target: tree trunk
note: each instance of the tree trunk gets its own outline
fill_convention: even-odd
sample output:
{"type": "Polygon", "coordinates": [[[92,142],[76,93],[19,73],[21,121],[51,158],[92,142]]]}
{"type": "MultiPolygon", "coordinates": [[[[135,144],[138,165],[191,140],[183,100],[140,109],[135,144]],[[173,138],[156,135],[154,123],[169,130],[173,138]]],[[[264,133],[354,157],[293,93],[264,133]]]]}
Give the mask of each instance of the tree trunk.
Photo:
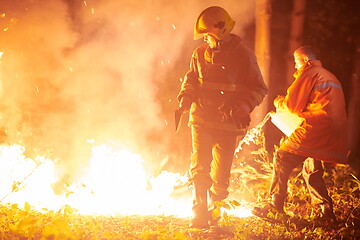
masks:
{"type": "MultiPolygon", "coordinates": [[[[351,81],[351,89],[348,109],[349,123],[349,135],[350,148],[349,163],[356,172],[357,176],[360,177],[360,129],[359,125],[360,121],[360,79],[359,80],[360,72],[360,52],[358,51],[354,54],[356,54],[354,64],[354,69],[351,81]]],[[[360,36],[358,42],[360,41],[360,36]]],[[[359,47],[356,48],[359,49],[359,47]]]]}
{"type": "MultiPolygon", "coordinates": [[[[269,86],[270,68],[270,31],[271,9],[271,0],[256,0],[255,13],[256,24],[255,39],[255,54],[257,58],[258,64],[265,82],[267,86],[269,86]]],[[[263,118],[266,114],[268,110],[268,98],[266,97],[263,102],[252,114],[252,125],[256,125],[261,122],[263,118]]]]}
{"type": "Polygon", "coordinates": [[[293,76],[294,71],[295,71],[294,67],[293,52],[299,47],[303,44],[303,28],[305,16],[306,0],[293,0],[293,10],[291,18],[290,38],[289,42],[287,58],[287,68],[286,83],[286,87],[290,86],[294,79],[293,76]]]}

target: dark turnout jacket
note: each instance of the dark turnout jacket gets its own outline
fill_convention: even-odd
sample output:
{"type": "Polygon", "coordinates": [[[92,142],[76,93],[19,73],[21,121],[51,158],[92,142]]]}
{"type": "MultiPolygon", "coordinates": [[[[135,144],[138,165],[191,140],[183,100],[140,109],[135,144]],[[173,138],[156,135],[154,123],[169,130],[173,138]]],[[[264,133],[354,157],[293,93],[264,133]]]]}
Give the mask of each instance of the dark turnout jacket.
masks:
{"type": "Polygon", "coordinates": [[[189,97],[192,101],[190,113],[189,125],[195,125],[207,128],[235,133],[243,133],[246,126],[239,126],[234,116],[229,118],[228,113],[235,112],[240,109],[247,109],[244,114],[248,114],[257,106],[262,102],[268,90],[264,82],[255,57],[254,53],[247,48],[241,43],[241,39],[236,35],[231,34],[229,39],[221,44],[219,49],[211,49],[207,43],[205,43],[194,50],[190,64],[190,69],[186,74],[178,96],[179,101],[184,96],[189,97]]]}

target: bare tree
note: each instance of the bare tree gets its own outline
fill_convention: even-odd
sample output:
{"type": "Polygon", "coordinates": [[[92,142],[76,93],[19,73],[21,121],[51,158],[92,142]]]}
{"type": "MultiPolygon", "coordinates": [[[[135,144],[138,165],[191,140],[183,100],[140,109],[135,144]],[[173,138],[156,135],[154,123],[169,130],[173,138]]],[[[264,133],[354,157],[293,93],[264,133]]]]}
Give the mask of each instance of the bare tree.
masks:
{"type": "MultiPolygon", "coordinates": [[[[271,11],[271,0],[255,0],[255,19],[256,23],[255,42],[255,54],[256,54],[259,67],[264,78],[265,83],[269,86],[270,68],[270,62],[271,58],[270,49],[270,33],[271,11]]],[[[266,97],[260,107],[254,111],[252,119],[254,119],[253,124],[257,125],[257,123],[261,122],[262,118],[265,116],[268,109],[268,98],[266,97]]]]}
{"type": "MultiPolygon", "coordinates": [[[[351,85],[352,85],[351,89],[349,102],[348,106],[349,126],[349,134],[350,148],[349,163],[357,172],[358,177],[360,177],[360,148],[359,150],[360,142],[360,129],[359,125],[360,121],[360,84],[359,80],[360,72],[360,53],[358,50],[355,54],[354,69],[351,80],[351,85]]],[[[360,36],[359,39],[360,41],[360,36]]]]}
{"type": "Polygon", "coordinates": [[[290,37],[288,49],[287,62],[287,73],[286,82],[287,86],[289,86],[293,81],[294,65],[293,56],[293,52],[299,47],[303,44],[303,29],[305,16],[306,0],[293,0],[293,9],[291,19],[290,37]]]}

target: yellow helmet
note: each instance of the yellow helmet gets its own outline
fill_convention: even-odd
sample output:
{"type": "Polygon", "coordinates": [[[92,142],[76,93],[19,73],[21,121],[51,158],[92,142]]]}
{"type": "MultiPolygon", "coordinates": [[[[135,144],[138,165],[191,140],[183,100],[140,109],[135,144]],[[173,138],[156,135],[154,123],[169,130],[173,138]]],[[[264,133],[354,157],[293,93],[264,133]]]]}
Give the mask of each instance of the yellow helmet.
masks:
{"type": "Polygon", "coordinates": [[[218,6],[211,6],[202,11],[198,17],[194,27],[194,39],[198,39],[202,37],[203,34],[208,33],[212,33],[219,40],[224,39],[232,30],[235,24],[235,23],[226,10],[218,6]]]}

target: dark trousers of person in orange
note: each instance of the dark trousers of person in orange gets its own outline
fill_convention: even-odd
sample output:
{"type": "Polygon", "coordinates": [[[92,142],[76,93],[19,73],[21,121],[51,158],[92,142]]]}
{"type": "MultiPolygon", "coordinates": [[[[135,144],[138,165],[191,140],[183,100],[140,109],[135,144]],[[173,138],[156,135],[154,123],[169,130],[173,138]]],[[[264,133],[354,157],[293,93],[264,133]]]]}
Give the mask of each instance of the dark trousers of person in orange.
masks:
{"type": "Polygon", "coordinates": [[[303,164],[302,175],[305,181],[310,194],[311,198],[313,204],[319,204],[322,210],[323,215],[333,215],[333,203],[331,197],[329,196],[327,188],[323,178],[324,172],[324,162],[303,156],[297,155],[280,149],[276,154],[274,161],[272,182],[270,189],[270,194],[272,197],[272,201],[277,210],[283,211],[284,203],[287,196],[288,180],[293,170],[300,165],[303,164]]]}

